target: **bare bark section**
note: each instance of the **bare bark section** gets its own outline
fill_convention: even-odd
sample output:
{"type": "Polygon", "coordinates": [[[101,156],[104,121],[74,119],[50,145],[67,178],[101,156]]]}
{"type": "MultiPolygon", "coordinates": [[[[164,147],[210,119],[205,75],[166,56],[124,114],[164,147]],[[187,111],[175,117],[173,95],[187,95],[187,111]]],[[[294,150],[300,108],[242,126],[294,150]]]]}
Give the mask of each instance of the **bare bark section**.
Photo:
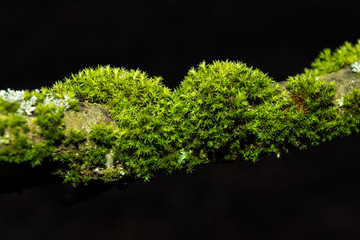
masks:
{"type": "Polygon", "coordinates": [[[79,111],[76,112],[72,111],[68,111],[64,113],[64,118],[66,130],[76,130],[85,131],[88,133],[90,132],[92,127],[96,125],[102,124],[106,125],[111,124],[116,128],[117,126],[115,122],[111,117],[107,109],[99,104],[93,103],[83,102],[79,102],[79,111]]]}

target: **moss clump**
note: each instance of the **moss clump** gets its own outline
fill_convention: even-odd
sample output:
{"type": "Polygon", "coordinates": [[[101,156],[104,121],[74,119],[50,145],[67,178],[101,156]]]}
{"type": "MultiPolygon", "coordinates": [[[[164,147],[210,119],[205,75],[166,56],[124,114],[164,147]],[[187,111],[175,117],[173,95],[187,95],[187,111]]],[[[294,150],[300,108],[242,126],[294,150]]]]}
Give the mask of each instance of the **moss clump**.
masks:
{"type": "Polygon", "coordinates": [[[343,107],[345,111],[344,112],[347,122],[347,128],[352,132],[357,132],[357,134],[360,130],[360,89],[359,89],[354,88],[348,95],[344,97],[344,103],[343,107]]]}
{"type": "Polygon", "coordinates": [[[180,155],[181,140],[178,126],[182,120],[176,113],[176,108],[182,107],[174,101],[174,96],[170,89],[163,85],[160,77],[151,78],[139,70],[127,70],[123,68],[112,68],[108,66],[92,69],[86,69],[58,83],[53,87],[52,91],[75,93],[79,98],[89,102],[103,105],[109,110],[110,116],[116,123],[116,128],[105,126],[98,126],[91,128],[90,139],[93,146],[89,146],[88,153],[92,153],[88,157],[84,155],[81,166],[94,159],[105,159],[106,155],[111,156],[112,164],[107,166],[102,162],[98,167],[98,172],[113,170],[120,177],[125,174],[135,177],[140,177],[148,180],[157,171],[171,172],[176,169],[180,169],[192,164],[177,161],[180,155]]]}
{"type": "Polygon", "coordinates": [[[11,102],[5,101],[4,100],[0,98],[0,113],[1,113],[5,115],[6,114],[15,113],[18,109],[20,107],[20,103],[15,102],[11,102]]]}
{"type": "Polygon", "coordinates": [[[25,117],[23,116],[12,114],[0,114],[0,161],[12,163],[18,163],[32,159],[23,158],[30,153],[27,152],[32,148],[28,145],[26,134],[29,130],[25,117]]]}
{"type": "Polygon", "coordinates": [[[250,160],[255,162],[263,154],[273,154],[279,156],[293,148],[303,149],[337,137],[347,135],[352,131],[348,128],[349,120],[334,103],[334,83],[328,84],[316,79],[316,75],[313,70],[307,70],[306,73],[289,78],[286,87],[286,91],[279,91],[278,85],[269,77],[260,71],[248,67],[244,64],[239,62],[224,62],[216,61],[212,64],[201,63],[197,69],[191,69],[185,79],[175,93],[179,97],[177,101],[183,105],[181,115],[185,132],[183,138],[186,142],[186,149],[191,152],[190,156],[195,158],[202,162],[207,162],[225,160],[250,160]]]}
{"type": "Polygon", "coordinates": [[[347,126],[347,122],[344,115],[340,111],[339,106],[335,105],[334,100],[335,95],[334,84],[333,82],[327,83],[317,80],[315,72],[311,70],[304,73],[305,74],[300,74],[294,77],[290,77],[287,86],[293,102],[297,107],[297,109],[301,109],[305,116],[302,120],[303,129],[294,129],[298,134],[302,143],[314,145],[330,140],[336,137],[348,135],[350,133],[347,126]]]}
{"type": "Polygon", "coordinates": [[[356,44],[351,44],[350,42],[346,42],[341,46],[332,52],[331,49],[327,48],[322,51],[317,58],[313,61],[311,65],[313,70],[314,70],[316,75],[322,75],[328,73],[335,72],[347,66],[349,66],[360,59],[360,40],[358,40],[356,44]]]}
{"type": "Polygon", "coordinates": [[[254,120],[252,112],[258,107],[266,102],[271,101],[279,92],[273,80],[265,74],[258,70],[247,67],[246,64],[240,62],[216,61],[211,64],[207,64],[203,62],[196,68],[191,69],[180,86],[174,93],[178,96],[178,100],[182,105],[181,117],[183,120],[184,131],[185,135],[183,137],[186,142],[186,149],[192,152],[191,156],[205,162],[214,161],[221,155],[226,159],[236,159],[243,158],[255,161],[257,153],[252,144],[253,129],[248,128],[250,122],[254,120]]]}

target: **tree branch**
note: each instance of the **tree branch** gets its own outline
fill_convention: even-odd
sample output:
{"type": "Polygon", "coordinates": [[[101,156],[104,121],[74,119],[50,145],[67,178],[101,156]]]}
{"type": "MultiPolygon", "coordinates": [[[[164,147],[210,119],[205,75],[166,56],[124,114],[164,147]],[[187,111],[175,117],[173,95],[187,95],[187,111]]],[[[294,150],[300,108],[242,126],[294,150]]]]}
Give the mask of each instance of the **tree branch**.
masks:
{"type": "Polygon", "coordinates": [[[257,161],[263,155],[279,156],[294,148],[300,149],[359,131],[360,95],[360,74],[352,71],[349,66],[328,74],[321,74],[315,69],[277,83],[260,71],[249,68],[244,63],[215,61],[212,65],[201,63],[197,69],[191,69],[182,84],[173,91],[162,85],[160,78],[150,78],[140,71],[106,67],[84,70],[50,89],[28,92],[1,91],[0,106],[0,174],[3,192],[29,186],[29,179],[33,179],[35,185],[43,181],[43,177],[57,181],[50,173],[55,174],[74,186],[91,182],[114,182],[122,184],[141,178],[147,180],[158,172],[170,173],[176,170],[184,169],[191,171],[196,165],[222,161],[247,160],[257,161]]]}

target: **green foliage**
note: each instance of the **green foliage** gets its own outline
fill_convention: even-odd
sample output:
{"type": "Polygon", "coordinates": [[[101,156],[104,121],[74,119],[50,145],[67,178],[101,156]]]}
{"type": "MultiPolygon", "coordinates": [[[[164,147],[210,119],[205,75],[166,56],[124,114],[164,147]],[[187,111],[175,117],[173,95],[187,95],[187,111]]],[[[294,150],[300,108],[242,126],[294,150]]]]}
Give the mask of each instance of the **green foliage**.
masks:
{"type": "Polygon", "coordinates": [[[331,49],[324,49],[314,61],[311,65],[313,69],[317,75],[322,75],[328,73],[335,72],[347,66],[349,66],[360,59],[360,39],[355,45],[348,42],[346,42],[341,46],[334,51],[331,51],[331,49]]]}

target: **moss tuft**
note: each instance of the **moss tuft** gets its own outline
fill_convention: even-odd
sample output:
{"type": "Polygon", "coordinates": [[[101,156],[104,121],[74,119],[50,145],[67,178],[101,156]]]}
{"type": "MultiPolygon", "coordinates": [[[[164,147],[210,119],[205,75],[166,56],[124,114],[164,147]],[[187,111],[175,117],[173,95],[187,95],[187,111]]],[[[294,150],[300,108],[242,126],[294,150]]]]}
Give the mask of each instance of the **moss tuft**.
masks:
{"type": "Polygon", "coordinates": [[[340,47],[333,51],[328,48],[323,50],[319,55],[312,63],[311,65],[316,74],[317,75],[321,75],[338,71],[343,68],[352,64],[360,59],[360,38],[355,45],[350,43],[351,42],[346,42],[340,47]]]}
{"type": "Polygon", "coordinates": [[[248,123],[252,121],[252,111],[265,102],[270,101],[278,92],[273,80],[265,74],[258,70],[246,66],[246,64],[240,62],[220,61],[214,61],[213,64],[207,64],[203,62],[195,69],[191,69],[180,86],[175,92],[179,97],[182,107],[181,116],[185,135],[183,137],[186,142],[186,149],[191,150],[193,155],[201,161],[210,162],[215,160],[219,151],[223,154],[225,159],[245,157],[247,159],[256,160],[256,156],[250,156],[242,151],[250,144],[248,137],[252,134],[252,130],[247,128],[248,123]]]}

